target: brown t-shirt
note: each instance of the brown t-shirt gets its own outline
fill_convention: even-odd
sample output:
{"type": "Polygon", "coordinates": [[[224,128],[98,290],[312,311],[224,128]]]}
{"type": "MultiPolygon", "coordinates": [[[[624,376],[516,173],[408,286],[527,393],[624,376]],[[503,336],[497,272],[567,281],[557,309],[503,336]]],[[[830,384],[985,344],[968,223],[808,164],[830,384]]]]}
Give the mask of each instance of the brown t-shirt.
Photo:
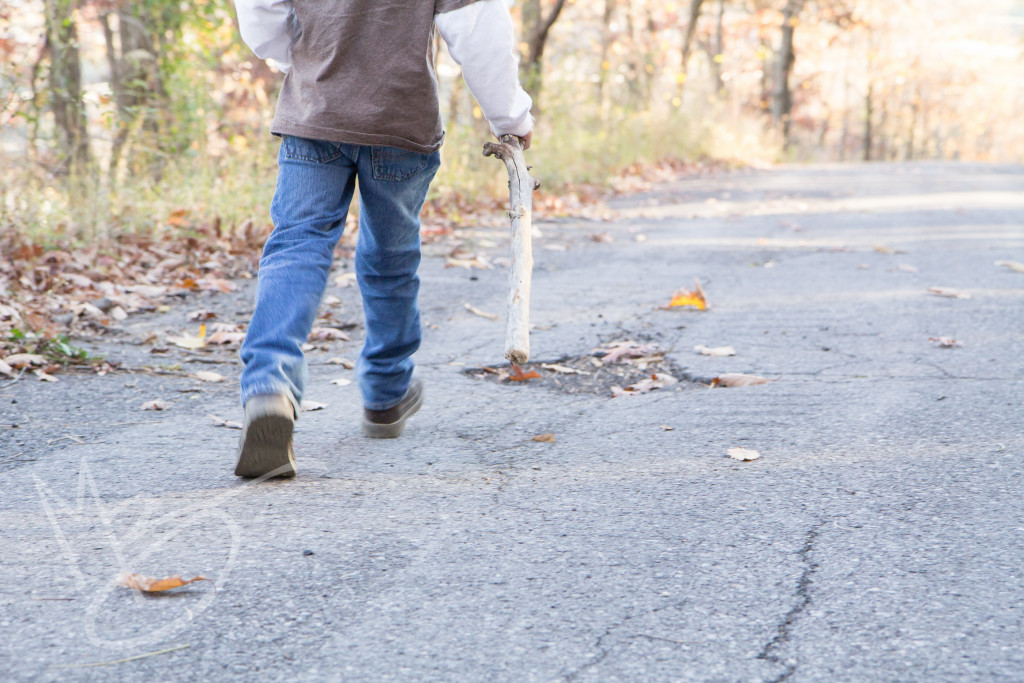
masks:
{"type": "Polygon", "coordinates": [[[299,34],[291,46],[292,65],[283,82],[271,133],[357,144],[392,146],[424,153],[440,148],[444,134],[440,118],[434,62],[433,15],[461,8],[477,0],[293,0],[293,6],[299,34]]]}

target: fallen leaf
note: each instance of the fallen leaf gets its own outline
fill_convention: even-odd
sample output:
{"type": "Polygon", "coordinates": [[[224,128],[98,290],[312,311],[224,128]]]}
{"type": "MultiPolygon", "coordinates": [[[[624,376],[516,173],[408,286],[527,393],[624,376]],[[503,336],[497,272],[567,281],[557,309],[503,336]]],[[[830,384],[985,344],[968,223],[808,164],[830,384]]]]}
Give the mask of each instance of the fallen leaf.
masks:
{"type": "Polygon", "coordinates": [[[322,303],[328,306],[335,307],[341,304],[342,300],[338,297],[334,295],[328,295],[323,298],[322,303]]]}
{"type": "Polygon", "coordinates": [[[164,410],[168,408],[168,404],[164,401],[160,400],[152,400],[142,404],[141,410],[146,411],[159,411],[164,410]]]}
{"type": "Polygon", "coordinates": [[[197,371],[193,376],[201,381],[215,383],[223,381],[227,378],[226,377],[216,372],[203,370],[204,371],[197,371]]]}
{"type": "Polygon", "coordinates": [[[471,313],[480,317],[495,321],[499,319],[498,315],[484,311],[468,303],[464,304],[465,309],[471,313]]]}
{"type": "Polygon", "coordinates": [[[653,390],[670,386],[677,384],[678,380],[672,375],[665,373],[652,373],[651,376],[626,387],[623,391],[634,394],[641,393],[646,393],[653,390]]]}
{"type": "Polygon", "coordinates": [[[119,322],[127,319],[128,315],[126,311],[120,306],[116,305],[109,311],[111,318],[119,322]]]}
{"type": "Polygon", "coordinates": [[[969,294],[953,288],[945,287],[929,287],[927,292],[935,295],[950,298],[967,299],[971,298],[969,294]]]}
{"type": "Polygon", "coordinates": [[[168,337],[167,341],[179,347],[193,350],[206,347],[206,324],[201,324],[198,335],[193,337],[187,334],[180,337],[168,337]]]}
{"type": "Polygon", "coordinates": [[[726,373],[712,379],[710,385],[712,387],[739,387],[757,385],[777,381],[754,375],[741,373],[726,373]]]}
{"type": "Polygon", "coordinates": [[[873,248],[875,252],[883,254],[893,254],[894,252],[892,249],[885,245],[879,244],[875,244],[873,248]]]}
{"type": "Polygon", "coordinates": [[[1024,273],[1024,263],[1006,260],[994,261],[994,265],[998,267],[1004,267],[1014,272],[1020,273],[1024,273]]]}
{"type": "Polygon", "coordinates": [[[300,405],[302,411],[309,412],[321,410],[327,406],[327,404],[314,401],[306,399],[301,401],[301,407],[300,405]]]}
{"type": "Polygon", "coordinates": [[[34,373],[41,381],[52,382],[59,382],[58,378],[52,375],[47,373],[42,369],[35,369],[34,373]]]}
{"type": "Polygon", "coordinates": [[[214,319],[217,317],[215,312],[201,308],[200,310],[194,311],[188,314],[188,321],[205,321],[214,319]]]}
{"type": "Polygon", "coordinates": [[[699,310],[707,310],[707,304],[705,295],[699,281],[695,278],[695,290],[680,289],[675,292],[670,302],[665,308],[672,308],[690,306],[696,307],[699,310]]]}
{"type": "Polygon", "coordinates": [[[643,357],[657,351],[657,347],[654,343],[640,344],[631,340],[614,342],[598,348],[593,349],[591,353],[604,352],[604,355],[600,359],[602,363],[609,363],[622,362],[631,358],[643,357]]]}
{"type": "Polygon", "coordinates": [[[570,374],[589,375],[590,373],[559,364],[544,364],[542,363],[540,367],[560,374],[570,374]]]}
{"type": "Polygon", "coordinates": [[[741,447],[736,447],[727,449],[727,454],[733,459],[743,461],[750,461],[755,460],[761,457],[758,451],[741,447]]]}
{"type": "Polygon", "coordinates": [[[930,337],[929,341],[937,343],[939,347],[946,348],[952,348],[961,347],[964,345],[955,339],[949,337],[941,336],[939,337],[930,337]]]}
{"type": "Polygon", "coordinates": [[[600,243],[611,243],[615,240],[610,233],[604,232],[602,233],[595,233],[588,235],[588,239],[595,242],[600,243]]]}
{"type": "Polygon", "coordinates": [[[346,386],[351,384],[351,380],[344,378],[340,378],[332,380],[331,379],[331,383],[338,386],[346,386]]]}
{"type": "Polygon", "coordinates": [[[336,341],[334,340],[349,341],[350,337],[344,332],[336,328],[328,327],[314,327],[309,334],[309,341],[327,340],[336,341]]]}
{"type": "Polygon", "coordinates": [[[903,263],[897,265],[896,269],[903,272],[914,273],[919,273],[918,268],[912,265],[903,263]]]}
{"type": "Polygon", "coordinates": [[[355,362],[351,360],[345,358],[337,357],[332,357],[326,361],[327,364],[340,365],[346,369],[351,370],[355,368],[355,362]]]}
{"type": "Polygon", "coordinates": [[[533,370],[524,373],[523,368],[515,363],[510,363],[514,371],[506,378],[512,381],[525,381],[536,378],[540,379],[541,375],[533,370]]]}
{"type": "Polygon", "coordinates": [[[47,361],[44,356],[37,354],[20,353],[22,354],[14,354],[7,356],[3,359],[5,363],[13,368],[19,369],[33,365],[45,365],[47,361]]]}
{"type": "Polygon", "coordinates": [[[344,272],[335,277],[334,281],[334,285],[339,288],[352,287],[356,282],[356,274],[352,272],[344,272]]]}
{"type": "Polygon", "coordinates": [[[673,431],[675,427],[668,425],[659,425],[660,428],[665,431],[673,431]]]}
{"type": "Polygon", "coordinates": [[[553,433],[547,433],[543,434],[540,434],[533,437],[532,440],[536,442],[544,442],[551,443],[555,442],[555,437],[553,433]]]}
{"type": "Polygon", "coordinates": [[[491,269],[492,265],[484,258],[480,256],[472,258],[461,258],[447,257],[445,267],[459,267],[467,269],[491,269]]]}
{"type": "Polygon", "coordinates": [[[206,338],[206,343],[210,345],[227,345],[240,344],[243,342],[246,335],[244,332],[236,332],[218,331],[213,333],[206,338]]]}
{"type": "Polygon", "coordinates": [[[3,360],[0,360],[0,373],[9,376],[13,376],[13,368],[3,360]]]}
{"type": "Polygon", "coordinates": [[[208,414],[207,417],[213,421],[214,426],[221,426],[233,429],[241,429],[244,427],[241,423],[234,421],[229,421],[212,414],[208,414]]]}
{"type": "Polygon", "coordinates": [[[735,356],[736,352],[733,347],[729,346],[719,347],[708,347],[704,345],[696,345],[693,350],[703,355],[708,356],[724,357],[727,356],[735,356]]]}
{"type": "Polygon", "coordinates": [[[182,579],[180,575],[159,579],[126,572],[114,578],[117,585],[145,592],[160,592],[187,585],[197,581],[208,581],[210,580],[200,576],[187,580],[182,579]]]}
{"type": "Polygon", "coordinates": [[[197,281],[196,284],[198,289],[209,291],[218,291],[225,294],[233,292],[237,287],[230,281],[225,279],[212,277],[210,278],[203,278],[197,281]]]}

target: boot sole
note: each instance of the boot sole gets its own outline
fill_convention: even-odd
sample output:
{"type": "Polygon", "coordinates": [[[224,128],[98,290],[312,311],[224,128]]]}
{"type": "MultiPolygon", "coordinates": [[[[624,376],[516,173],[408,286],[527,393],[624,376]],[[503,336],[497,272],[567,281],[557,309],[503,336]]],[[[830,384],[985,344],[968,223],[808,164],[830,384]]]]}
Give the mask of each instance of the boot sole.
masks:
{"type": "Polygon", "coordinates": [[[415,402],[409,409],[400,419],[395,422],[386,424],[381,424],[372,422],[364,418],[362,425],[362,432],[366,437],[373,438],[396,438],[400,436],[404,429],[405,423],[407,419],[416,413],[422,405],[423,401],[422,391],[415,402]]]}
{"type": "Polygon", "coordinates": [[[265,415],[254,419],[245,431],[234,475],[247,478],[270,477],[295,477],[296,471],[291,446],[294,421],[285,416],[277,415],[265,415]]]}

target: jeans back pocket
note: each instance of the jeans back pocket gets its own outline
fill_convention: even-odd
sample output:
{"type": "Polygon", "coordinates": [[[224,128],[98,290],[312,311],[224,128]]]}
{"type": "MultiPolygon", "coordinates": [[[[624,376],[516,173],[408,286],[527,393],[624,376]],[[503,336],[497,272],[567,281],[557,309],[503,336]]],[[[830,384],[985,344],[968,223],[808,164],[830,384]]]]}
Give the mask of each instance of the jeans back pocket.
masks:
{"type": "Polygon", "coordinates": [[[439,154],[436,152],[425,154],[388,146],[371,146],[373,175],[376,180],[402,181],[427,169],[436,158],[439,163],[439,154]]]}
{"type": "Polygon", "coordinates": [[[328,163],[344,155],[343,154],[340,144],[328,141],[304,138],[296,136],[286,135],[283,139],[281,146],[281,154],[288,159],[320,163],[328,163]]]}

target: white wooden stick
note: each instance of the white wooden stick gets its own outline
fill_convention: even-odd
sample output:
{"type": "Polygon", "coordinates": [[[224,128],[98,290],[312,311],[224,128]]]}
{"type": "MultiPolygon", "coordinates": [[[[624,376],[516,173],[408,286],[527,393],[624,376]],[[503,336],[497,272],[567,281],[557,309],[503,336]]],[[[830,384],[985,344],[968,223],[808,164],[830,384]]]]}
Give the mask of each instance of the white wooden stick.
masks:
{"type": "Polygon", "coordinates": [[[526,164],[520,139],[513,135],[502,135],[500,144],[485,142],[483,152],[485,156],[495,156],[504,161],[510,178],[509,183],[511,209],[508,213],[511,220],[512,236],[512,258],[509,281],[505,357],[513,363],[522,364],[528,361],[530,352],[529,337],[529,305],[533,265],[532,248],[532,192],[539,187],[539,182],[530,176],[526,164]]]}

